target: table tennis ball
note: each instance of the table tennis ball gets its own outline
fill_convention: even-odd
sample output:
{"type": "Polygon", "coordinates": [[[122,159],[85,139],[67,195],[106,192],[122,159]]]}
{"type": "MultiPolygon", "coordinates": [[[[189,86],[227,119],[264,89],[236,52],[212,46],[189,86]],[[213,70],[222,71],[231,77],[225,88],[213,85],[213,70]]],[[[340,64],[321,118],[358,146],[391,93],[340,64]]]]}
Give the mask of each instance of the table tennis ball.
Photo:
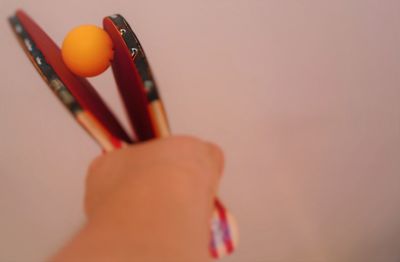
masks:
{"type": "Polygon", "coordinates": [[[85,77],[92,77],[100,74],[106,70],[110,64],[110,61],[113,57],[113,51],[112,40],[105,30],[93,25],[82,25],[73,29],[68,33],[63,42],[61,51],[64,62],[71,71],[77,75],[85,77]]]}

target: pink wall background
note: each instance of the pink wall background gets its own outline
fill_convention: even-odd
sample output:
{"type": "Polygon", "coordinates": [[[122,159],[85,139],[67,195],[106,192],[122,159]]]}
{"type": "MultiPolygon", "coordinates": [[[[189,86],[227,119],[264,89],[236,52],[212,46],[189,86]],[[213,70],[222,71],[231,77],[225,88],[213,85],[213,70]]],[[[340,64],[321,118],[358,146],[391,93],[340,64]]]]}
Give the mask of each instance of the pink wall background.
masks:
{"type": "MultiPolygon", "coordinates": [[[[207,1],[139,1],[125,0],[103,1],[0,0],[0,224],[0,261],[40,261],[52,254],[79,226],[84,218],[81,206],[85,173],[89,162],[100,150],[74,122],[51,93],[19,47],[5,20],[18,7],[24,7],[59,45],[69,29],[83,23],[101,24],[102,17],[118,12],[124,15],[137,33],[145,48],[160,86],[173,129],[177,133],[197,135],[219,143],[226,152],[227,166],[221,190],[222,197],[239,219],[241,231],[240,249],[226,262],[361,261],[400,261],[400,23],[400,2],[395,0],[281,1],[234,0],[207,1]]],[[[110,71],[92,81],[122,119],[123,113],[110,71]]]]}

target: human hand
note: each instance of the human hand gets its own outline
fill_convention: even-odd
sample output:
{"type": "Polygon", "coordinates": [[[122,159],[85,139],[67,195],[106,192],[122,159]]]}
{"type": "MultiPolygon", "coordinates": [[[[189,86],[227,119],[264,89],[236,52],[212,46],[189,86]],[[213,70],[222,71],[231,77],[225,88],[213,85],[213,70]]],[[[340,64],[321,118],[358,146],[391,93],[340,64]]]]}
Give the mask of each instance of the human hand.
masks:
{"type": "Polygon", "coordinates": [[[54,259],[60,260],[149,261],[209,261],[208,245],[210,237],[209,224],[219,180],[223,167],[223,156],[221,150],[214,145],[195,138],[175,136],[139,144],[101,156],[94,160],[89,169],[87,178],[85,200],[85,208],[88,219],[87,224],[67,246],[54,259]]]}

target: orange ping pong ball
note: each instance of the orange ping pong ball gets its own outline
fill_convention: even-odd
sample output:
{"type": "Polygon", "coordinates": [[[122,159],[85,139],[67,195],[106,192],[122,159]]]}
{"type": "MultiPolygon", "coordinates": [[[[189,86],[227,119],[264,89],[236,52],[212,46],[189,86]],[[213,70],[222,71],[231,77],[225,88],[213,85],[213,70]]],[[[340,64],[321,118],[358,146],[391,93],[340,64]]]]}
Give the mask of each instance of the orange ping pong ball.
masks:
{"type": "Polygon", "coordinates": [[[108,67],[113,57],[113,45],[110,36],[102,28],[92,25],[83,25],[75,28],[70,31],[65,38],[62,45],[61,51],[64,62],[71,71],[77,75],[84,77],[90,77],[98,75],[105,71],[108,67]]]}

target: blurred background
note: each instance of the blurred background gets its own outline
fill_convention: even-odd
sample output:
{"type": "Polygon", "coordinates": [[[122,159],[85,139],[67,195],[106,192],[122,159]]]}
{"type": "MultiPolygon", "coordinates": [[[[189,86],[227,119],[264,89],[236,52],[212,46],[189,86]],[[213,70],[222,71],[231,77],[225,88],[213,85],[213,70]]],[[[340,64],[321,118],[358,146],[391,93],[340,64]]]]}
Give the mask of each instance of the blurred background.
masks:
{"type": "MultiPolygon", "coordinates": [[[[59,45],[69,29],[81,24],[101,24],[103,17],[116,13],[124,15],[140,39],[148,56],[164,99],[174,133],[195,135],[217,142],[226,152],[226,169],[221,188],[221,196],[239,220],[241,237],[239,250],[225,262],[368,261],[400,261],[400,71],[400,2],[396,0],[295,0],[289,1],[249,0],[153,1],[118,0],[108,1],[0,0],[0,261],[43,261],[56,251],[80,226],[84,219],[82,204],[84,178],[89,162],[100,153],[99,148],[74,121],[49,90],[18,44],[6,20],[18,8],[24,8],[59,45]]],[[[126,125],[125,117],[111,72],[89,79],[126,125]]]]}

